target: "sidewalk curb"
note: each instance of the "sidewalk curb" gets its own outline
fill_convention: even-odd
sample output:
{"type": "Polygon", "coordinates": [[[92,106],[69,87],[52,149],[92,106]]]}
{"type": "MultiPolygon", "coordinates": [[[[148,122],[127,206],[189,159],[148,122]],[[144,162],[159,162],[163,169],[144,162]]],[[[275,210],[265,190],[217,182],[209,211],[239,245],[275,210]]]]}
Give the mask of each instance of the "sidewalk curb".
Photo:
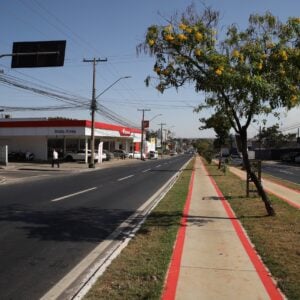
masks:
{"type": "Polygon", "coordinates": [[[213,177],[209,175],[206,167],[201,159],[202,165],[207,175],[210,179],[216,191],[220,198],[224,208],[243,246],[258,274],[268,294],[272,300],[276,300],[287,299],[278,287],[276,282],[268,269],[264,264],[260,256],[255,250],[255,248],[250,239],[247,233],[243,227],[241,223],[236,217],[229,203],[217,185],[213,177]]]}
{"type": "Polygon", "coordinates": [[[181,225],[178,231],[173,252],[171,259],[170,265],[167,273],[165,285],[161,299],[166,300],[175,299],[177,285],[178,281],[183,250],[185,237],[186,233],[186,228],[188,212],[190,207],[192,193],[194,184],[195,170],[194,165],[189,184],[188,192],[182,218],[180,223],[181,225]]]}

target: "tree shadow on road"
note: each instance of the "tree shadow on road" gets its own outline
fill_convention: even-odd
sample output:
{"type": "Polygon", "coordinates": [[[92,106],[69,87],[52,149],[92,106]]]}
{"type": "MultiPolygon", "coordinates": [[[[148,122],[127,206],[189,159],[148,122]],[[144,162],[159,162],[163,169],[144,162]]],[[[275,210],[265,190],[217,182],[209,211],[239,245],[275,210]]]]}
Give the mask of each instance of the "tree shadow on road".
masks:
{"type": "Polygon", "coordinates": [[[120,210],[114,209],[114,210],[91,208],[85,208],[81,207],[62,210],[34,210],[29,207],[17,205],[13,205],[1,210],[0,215],[0,222],[13,223],[13,224],[17,230],[23,231],[27,238],[30,238],[42,240],[65,241],[73,241],[100,242],[112,232],[120,223],[126,219],[133,213],[132,211],[120,210]]]}

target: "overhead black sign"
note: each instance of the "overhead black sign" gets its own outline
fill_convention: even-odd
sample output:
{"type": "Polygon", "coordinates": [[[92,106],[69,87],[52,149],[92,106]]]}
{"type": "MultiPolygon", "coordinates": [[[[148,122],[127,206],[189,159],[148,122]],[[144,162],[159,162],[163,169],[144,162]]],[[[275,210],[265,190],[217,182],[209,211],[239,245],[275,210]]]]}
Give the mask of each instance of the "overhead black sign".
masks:
{"type": "Polygon", "coordinates": [[[48,41],[26,42],[13,42],[13,52],[12,57],[11,68],[22,68],[45,67],[55,67],[64,65],[64,60],[66,43],[65,39],[60,41],[48,41]]]}

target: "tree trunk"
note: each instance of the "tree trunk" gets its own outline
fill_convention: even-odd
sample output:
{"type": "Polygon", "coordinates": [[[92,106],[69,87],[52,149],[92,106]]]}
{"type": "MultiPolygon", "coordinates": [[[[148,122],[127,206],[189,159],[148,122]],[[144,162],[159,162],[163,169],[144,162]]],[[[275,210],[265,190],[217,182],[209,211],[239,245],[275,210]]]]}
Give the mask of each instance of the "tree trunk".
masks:
{"type": "Polygon", "coordinates": [[[219,158],[218,169],[221,169],[222,159],[222,152],[220,148],[219,158]]]}
{"type": "Polygon", "coordinates": [[[266,210],[269,216],[273,216],[276,214],[271,202],[270,202],[269,198],[262,185],[255,173],[255,172],[252,171],[248,155],[247,148],[247,133],[245,132],[241,132],[240,134],[242,150],[243,160],[244,166],[251,179],[255,185],[256,188],[261,198],[264,203],[266,210]]]}

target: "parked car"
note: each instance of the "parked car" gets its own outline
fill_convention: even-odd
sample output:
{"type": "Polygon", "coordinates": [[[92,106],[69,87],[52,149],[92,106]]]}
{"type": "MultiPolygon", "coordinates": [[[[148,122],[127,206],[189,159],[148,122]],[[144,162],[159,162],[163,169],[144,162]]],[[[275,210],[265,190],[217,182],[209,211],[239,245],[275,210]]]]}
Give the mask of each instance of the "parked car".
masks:
{"type": "Polygon", "coordinates": [[[151,159],[158,159],[158,152],[156,151],[149,151],[148,158],[151,159]]]}
{"type": "Polygon", "coordinates": [[[119,149],[117,149],[113,151],[114,157],[115,157],[119,158],[124,159],[128,157],[128,153],[126,151],[119,149]]]}
{"type": "MultiPolygon", "coordinates": [[[[72,152],[67,152],[65,155],[64,159],[67,161],[84,161],[85,159],[85,150],[83,149],[84,150],[79,150],[72,152]]],[[[98,153],[94,153],[94,160],[97,161],[98,159],[98,153]]],[[[106,159],[106,155],[107,154],[103,153],[102,158],[102,160],[104,160],[106,159]]],[[[88,158],[92,157],[91,156],[91,150],[88,150],[88,158]]]]}
{"type": "Polygon", "coordinates": [[[174,156],[177,155],[177,152],[173,150],[171,151],[170,152],[170,156],[174,156]]]}
{"type": "Polygon", "coordinates": [[[12,152],[8,153],[8,160],[11,161],[30,161],[34,160],[35,156],[32,152],[26,151],[28,152],[12,152]]]}
{"type": "MultiPolygon", "coordinates": [[[[132,158],[139,159],[141,158],[141,154],[140,151],[136,151],[128,153],[128,158],[132,158]]],[[[143,152],[143,157],[145,160],[146,156],[143,152]]]]}
{"type": "Polygon", "coordinates": [[[108,151],[109,150],[104,149],[103,152],[104,153],[106,154],[106,159],[104,160],[108,161],[114,158],[114,154],[113,153],[108,151]]]}

